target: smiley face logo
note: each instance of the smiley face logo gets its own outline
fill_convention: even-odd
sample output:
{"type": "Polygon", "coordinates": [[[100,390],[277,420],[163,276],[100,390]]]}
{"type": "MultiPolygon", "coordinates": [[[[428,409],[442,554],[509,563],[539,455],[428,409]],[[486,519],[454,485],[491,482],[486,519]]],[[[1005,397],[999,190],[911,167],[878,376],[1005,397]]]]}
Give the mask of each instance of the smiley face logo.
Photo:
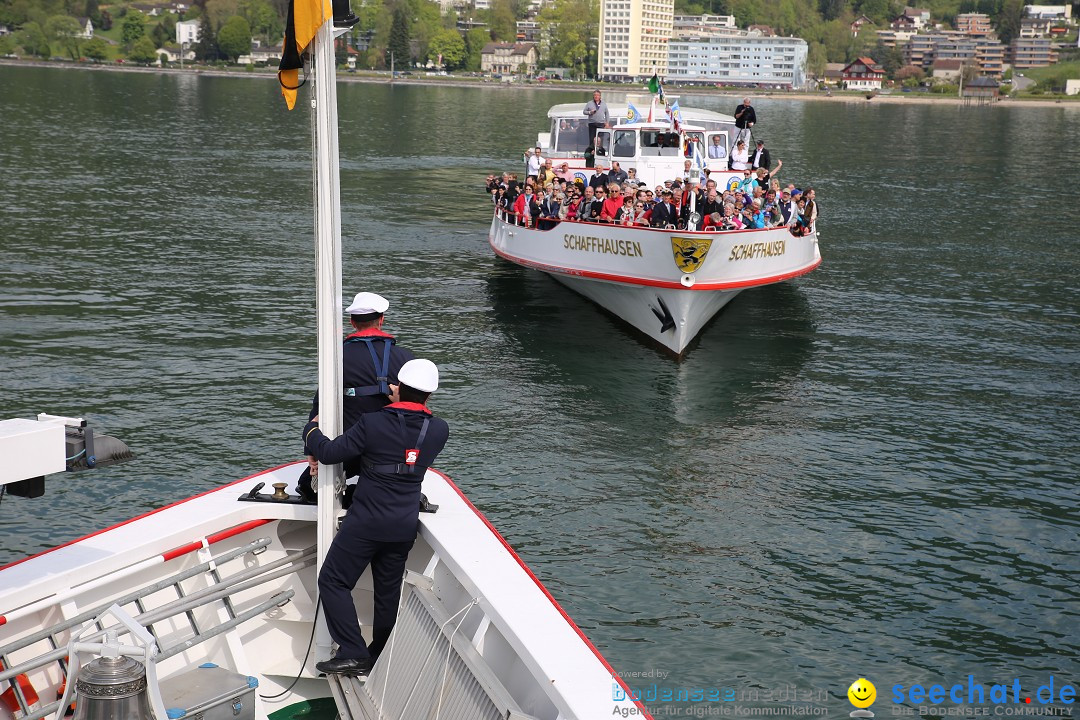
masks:
{"type": "Polygon", "coordinates": [[[876,689],[874,685],[864,678],[858,678],[849,688],[847,693],[850,703],[857,708],[864,709],[873,704],[876,698],[876,689]]]}

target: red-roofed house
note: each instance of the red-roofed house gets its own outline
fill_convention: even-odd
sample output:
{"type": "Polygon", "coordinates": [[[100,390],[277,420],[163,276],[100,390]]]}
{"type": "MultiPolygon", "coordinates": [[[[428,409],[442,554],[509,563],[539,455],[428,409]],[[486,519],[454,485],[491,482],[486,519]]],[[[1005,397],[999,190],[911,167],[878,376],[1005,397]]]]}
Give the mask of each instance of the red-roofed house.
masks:
{"type": "Polygon", "coordinates": [[[873,21],[865,15],[861,15],[851,23],[850,28],[853,36],[857,36],[859,32],[864,25],[873,25],[873,21]]]}
{"type": "Polygon", "coordinates": [[[869,57],[859,57],[844,68],[842,74],[843,83],[847,89],[858,90],[880,90],[885,76],[885,71],[869,57]]]}

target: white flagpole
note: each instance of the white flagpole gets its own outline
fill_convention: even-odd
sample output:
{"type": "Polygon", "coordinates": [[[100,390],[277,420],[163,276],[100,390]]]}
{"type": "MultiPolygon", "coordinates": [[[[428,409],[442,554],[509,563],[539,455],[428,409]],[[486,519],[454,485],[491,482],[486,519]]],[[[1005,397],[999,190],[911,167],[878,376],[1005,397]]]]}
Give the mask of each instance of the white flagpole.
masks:
{"type": "MultiPolygon", "coordinates": [[[[316,268],[317,272],[316,306],[318,334],[319,428],[328,438],[335,438],[343,432],[342,356],[342,270],[338,141],[338,123],[333,25],[328,16],[313,40],[314,84],[312,99],[314,114],[316,268]]],[[[343,467],[339,464],[329,466],[320,464],[318,479],[318,495],[317,567],[320,571],[335,534],[340,501],[335,489],[343,484],[343,467]]],[[[331,640],[323,613],[319,614],[316,629],[316,661],[328,660],[331,655],[331,640]]]]}

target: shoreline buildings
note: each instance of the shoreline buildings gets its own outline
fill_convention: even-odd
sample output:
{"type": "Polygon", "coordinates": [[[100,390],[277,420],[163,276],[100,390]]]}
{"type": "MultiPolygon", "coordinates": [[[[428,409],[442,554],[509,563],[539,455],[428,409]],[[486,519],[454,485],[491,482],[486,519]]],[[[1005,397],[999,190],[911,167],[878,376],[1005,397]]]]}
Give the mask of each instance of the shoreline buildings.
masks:
{"type": "Polygon", "coordinates": [[[598,60],[598,74],[603,80],[630,81],[657,74],[663,78],[668,74],[668,44],[672,33],[674,0],[601,0],[600,9],[598,60]]]}
{"type": "Polygon", "coordinates": [[[805,84],[808,47],[804,39],[792,37],[777,37],[762,29],[740,30],[736,28],[734,17],[721,15],[675,16],[673,0],[601,0],[598,74],[604,81],[633,82],[646,80],[655,73],[669,83],[801,88],[805,84]]]}

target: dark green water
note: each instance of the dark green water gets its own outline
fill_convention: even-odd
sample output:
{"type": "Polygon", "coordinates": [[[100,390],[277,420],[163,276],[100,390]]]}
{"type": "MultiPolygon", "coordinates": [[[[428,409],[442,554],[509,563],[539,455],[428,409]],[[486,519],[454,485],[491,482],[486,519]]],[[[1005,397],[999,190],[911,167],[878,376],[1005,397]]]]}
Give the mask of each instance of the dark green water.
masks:
{"type": "MultiPolygon", "coordinates": [[[[585,101],[578,93],[341,85],[342,210],[346,291],[377,290],[392,299],[389,327],[403,343],[443,366],[444,387],[432,404],[452,425],[452,439],[439,463],[491,519],[619,671],[669,673],[662,687],[824,688],[831,716],[847,714],[846,687],[860,675],[877,683],[881,716],[894,684],[1021,681],[1025,688],[1080,680],[1078,469],[1080,465],[1080,208],[1073,195],[1080,165],[1080,112],[1058,108],[972,108],[758,101],[759,133],[785,164],[781,179],[819,188],[823,266],[795,282],[742,293],[708,328],[686,361],[677,365],[646,348],[588,303],[545,277],[494,259],[485,241],[489,206],[479,187],[486,172],[512,168],[555,102],[585,101]]],[[[51,412],[82,416],[129,442],[139,460],[114,468],[54,478],[40,501],[6,498],[0,508],[0,562],[6,562],[300,455],[299,433],[315,379],[309,142],[306,110],[286,113],[273,82],[2,67],[0,88],[0,418],[51,412]]],[[[701,98],[681,102],[731,112],[737,98],[701,98]]]]}

